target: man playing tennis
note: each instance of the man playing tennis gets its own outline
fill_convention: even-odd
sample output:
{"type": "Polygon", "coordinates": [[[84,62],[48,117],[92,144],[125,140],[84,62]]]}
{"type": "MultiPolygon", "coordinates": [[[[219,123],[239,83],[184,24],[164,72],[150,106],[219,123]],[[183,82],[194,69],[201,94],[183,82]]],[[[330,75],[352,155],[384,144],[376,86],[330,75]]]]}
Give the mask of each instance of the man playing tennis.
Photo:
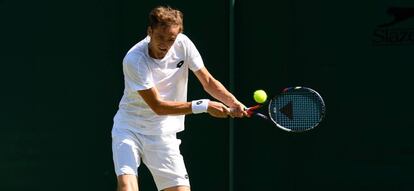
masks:
{"type": "Polygon", "coordinates": [[[159,190],[172,191],[190,191],[189,180],[182,156],[179,149],[180,140],[176,138],[176,133],[184,130],[184,118],[186,114],[206,112],[215,117],[224,118],[229,117],[240,117],[247,116],[244,105],[237,100],[228,90],[208,72],[198,51],[190,39],[182,33],[183,29],[183,16],[180,11],[169,7],[160,6],[153,9],[149,15],[149,25],[147,31],[148,36],[131,48],[123,59],[123,69],[125,84],[124,94],[120,102],[118,111],[114,118],[114,125],[112,131],[112,138],[113,160],[118,182],[118,191],[138,191],[138,168],[142,161],[149,169],[159,190]],[[193,71],[205,90],[220,102],[203,99],[187,102],[187,87],[189,70],[193,71]]]}

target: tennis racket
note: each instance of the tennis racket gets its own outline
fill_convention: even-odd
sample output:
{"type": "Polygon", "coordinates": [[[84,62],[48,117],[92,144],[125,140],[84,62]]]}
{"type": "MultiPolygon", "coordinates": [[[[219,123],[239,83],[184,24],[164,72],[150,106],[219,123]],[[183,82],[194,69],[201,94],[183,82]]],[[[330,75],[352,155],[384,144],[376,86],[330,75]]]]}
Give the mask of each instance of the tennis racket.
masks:
{"type": "Polygon", "coordinates": [[[268,103],[268,116],[260,112],[260,108],[264,108],[264,104],[260,104],[246,109],[246,112],[251,116],[256,116],[271,121],[278,127],[283,130],[291,132],[303,132],[314,128],[323,120],[325,113],[325,104],[320,94],[311,88],[303,87],[290,87],[284,89],[279,95],[272,98],[268,103]]]}

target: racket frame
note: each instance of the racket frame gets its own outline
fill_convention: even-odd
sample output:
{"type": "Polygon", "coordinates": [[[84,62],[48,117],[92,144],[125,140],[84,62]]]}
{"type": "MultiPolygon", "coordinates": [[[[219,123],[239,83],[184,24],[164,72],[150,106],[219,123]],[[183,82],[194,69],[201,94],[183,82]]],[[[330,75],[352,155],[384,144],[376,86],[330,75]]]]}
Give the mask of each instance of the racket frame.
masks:
{"type": "Polygon", "coordinates": [[[261,104],[248,108],[247,111],[249,115],[254,115],[264,119],[272,122],[279,128],[285,131],[290,132],[303,132],[308,131],[315,128],[315,127],[319,125],[325,116],[326,106],[325,108],[325,103],[321,95],[316,91],[307,87],[297,86],[295,87],[290,87],[283,89],[282,93],[279,95],[274,97],[270,100],[268,104],[267,111],[268,115],[267,116],[257,111],[262,106],[261,104]],[[307,128],[303,130],[293,130],[285,127],[281,125],[274,119],[273,119],[271,110],[272,110],[271,106],[273,101],[277,100],[280,95],[284,93],[292,90],[292,89],[296,90],[301,89],[303,89],[312,93],[318,97],[321,105],[320,117],[318,123],[317,123],[311,127],[307,128]]]}

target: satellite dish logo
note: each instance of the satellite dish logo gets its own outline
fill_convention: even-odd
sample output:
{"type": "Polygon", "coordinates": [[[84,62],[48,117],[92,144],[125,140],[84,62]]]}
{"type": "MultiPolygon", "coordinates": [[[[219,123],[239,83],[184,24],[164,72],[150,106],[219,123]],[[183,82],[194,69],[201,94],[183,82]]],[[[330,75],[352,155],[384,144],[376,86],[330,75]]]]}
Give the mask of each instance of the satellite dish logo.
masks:
{"type": "Polygon", "coordinates": [[[373,33],[373,37],[372,42],[374,46],[393,45],[414,45],[414,25],[410,26],[400,27],[406,25],[411,22],[409,21],[414,21],[414,8],[402,7],[389,7],[386,13],[390,15],[394,18],[392,20],[384,23],[377,26],[373,33]]]}

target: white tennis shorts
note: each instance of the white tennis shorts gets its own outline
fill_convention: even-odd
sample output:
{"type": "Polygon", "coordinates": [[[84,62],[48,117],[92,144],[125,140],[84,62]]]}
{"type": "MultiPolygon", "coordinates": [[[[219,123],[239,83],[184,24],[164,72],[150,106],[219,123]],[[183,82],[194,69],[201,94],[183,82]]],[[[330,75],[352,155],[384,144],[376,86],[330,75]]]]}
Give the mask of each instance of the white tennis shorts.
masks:
{"type": "Polygon", "coordinates": [[[158,190],[162,190],[168,188],[176,186],[190,186],[189,180],[182,155],[180,153],[179,147],[181,140],[177,139],[175,133],[167,135],[145,135],[134,133],[129,130],[123,129],[112,129],[112,142],[113,158],[115,170],[117,176],[126,174],[138,176],[138,168],[142,161],[150,171],[157,186],[158,190]]]}

